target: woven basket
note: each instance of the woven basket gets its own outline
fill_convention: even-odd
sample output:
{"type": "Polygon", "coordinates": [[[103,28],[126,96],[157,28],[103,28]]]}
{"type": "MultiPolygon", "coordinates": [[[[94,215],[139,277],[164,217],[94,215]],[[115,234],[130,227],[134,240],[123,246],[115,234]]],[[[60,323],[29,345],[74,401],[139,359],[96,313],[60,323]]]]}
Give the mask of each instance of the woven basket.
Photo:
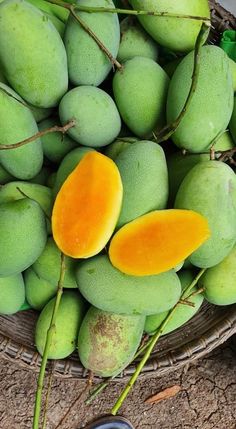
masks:
{"type": "MultiPolygon", "coordinates": [[[[203,356],[224,342],[236,332],[236,306],[218,307],[205,303],[195,317],[181,328],[168,335],[161,338],[153,354],[144,368],[141,376],[145,377],[164,374],[196,359],[203,356]]],[[[34,346],[34,332],[37,313],[33,311],[25,311],[12,316],[0,316],[0,356],[37,371],[40,365],[41,359],[34,346]]],[[[231,29],[236,28],[236,18],[219,5],[213,1],[210,1],[211,8],[213,29],[210,36],[211,43],[218,44],[222,32],[226,29],[231,29]]],[[[72,377],[81,379],[87,376],[87,371],[83,368],[78,359],[77,354],[75,354],[65,360],[56,361],[54,367],[54,374],[63,377],[72,377]]],[[[133,373],[135,369],[135,363],[125,369],[117,381],[125,378],[133,373]]]]}

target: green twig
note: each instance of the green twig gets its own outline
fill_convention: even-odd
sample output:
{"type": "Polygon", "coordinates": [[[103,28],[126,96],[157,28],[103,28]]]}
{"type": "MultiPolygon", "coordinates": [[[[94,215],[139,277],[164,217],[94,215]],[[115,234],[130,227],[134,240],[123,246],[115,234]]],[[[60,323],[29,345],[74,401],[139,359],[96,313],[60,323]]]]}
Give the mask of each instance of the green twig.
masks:
{"type": "Polygon", "coordinates": [[[107,380],[102,382],[98,384],[98,386],[93,389],[90,393],[88,398],[86,399],[85,404],[88,405],[106,388],[110,382],[115,377],[112,377],[108,379],[107,380]]]}
{"type": "MultiPolygon", "coordinates": [[[[146,350],[145,354],[141,360],[138,364],[136,369],[125,388],[119,397],[112,409],[110,414],[116,415],[127,396],[135,383],[145,364],[149,358],[158,340],[174,314],[179,304],[179,301],[175,306],[169,313],[156,332],[146,345],[146,350]]],[[[197,283],[202,275],[207,269],[202,269],[190,285],[185,288],[182,292],[180,299],[184,299],[185,295],[191,292],[191,291],[197,283]]]]}
{"type": "Polygon", "coordinates": [[[204,43],[206,38],[206,34],[209,30],[209,23],[203,22],[199,33],[196,41],[194,53],[194,63],[192,79],[191,85],[188,96],[182,110],[176,120],[175,120],[170,124],[166,125],[163,129],[156,133],[154,133],[154,137],[157,143],[160,143],[168,140],[178,127],[183,119],[190,105],[196,89],[198,82],[200,66],[200,50],[204,43]]]}
{"type": "Polygon", "coordinates": [[[65,255],[61,253],[61,260],[60,277],[59,277],[57,293],[53,310],[50,324],[49,328],[47,332],[46,341],[43,353],[41,365],[38,379],[34,411],[33,425],[33,429],[39,429],[40,412],[41,410],[42,394],[45,374],[49,351],[52,341],[53,336],[56,328],[56,319],[61,299],[63,292],[63,285],[65,273],[65,255]]]}
{"type": "Polygon", "coordinates": [[[53,376],[54,362],[53,362],[49,377],[47,392],[46,397],[44,410],[43,423],[42,429],[46,429],[47,421],[47,414],[49,402],[50,394],[51,393],[52,381],[53,376]]]}

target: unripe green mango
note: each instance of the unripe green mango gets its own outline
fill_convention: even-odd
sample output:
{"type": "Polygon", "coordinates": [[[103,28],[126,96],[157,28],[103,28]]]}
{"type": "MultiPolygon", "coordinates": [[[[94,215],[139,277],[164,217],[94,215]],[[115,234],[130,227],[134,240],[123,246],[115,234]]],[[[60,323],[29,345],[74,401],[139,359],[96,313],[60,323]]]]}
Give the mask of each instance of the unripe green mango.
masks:
{"type": "Polygon", "coordinates": [[[199,280],[199,287],[204,288],[204,295],[207,300],[211,303],[217,305],[230,305],[236,303],[236,246],[234,246],[232,250],[224,260],[217,265],[207,270],[199,280]]]}
{"type": "Polygon", "coordinates": [[[55,4],[53,4],[43,0],[28,0],[26,1],[30,3],[33,5],[37,8],[44,12],[57,18],[62,22],[66,23],[69,15],[69,11],[66,9],[62,7],[55,4]]]}
{"type": "Polygon", "coordinates": [[[168,200],[168,174],[165,156],[163,149],[156,143],[149,141],[140,141],[132,144],[118,155],[115,161],[120,173],[123,185],[123,201],[120,215],[117,226],[120,227],[138,217],[151,211],[165,208],[168,200]]]}
{"type": "Polygon", "coordinates": [[[123,63],[128,60],[132,59],[132,58],[137,56],[146,57],[151,59],[157,62],[158,54],[158,46],[154,41],[138,23],[136,17],[129,16],[120,22],[121,38],[120,45],[117,58],[119,62],[123,63]]]}
{"type": "Polygon", "coordinates": [[[118,315],[114,313],[107,312],[91,307],[88,311],[83,321],[79,332],[78,341],[78,350],[80,359],[84,367],[90,370],[96,375],[103,377],[109,377],[114,376],[121,372],[132,360],[137,350],[141,340],[145,320],[145,316],[129,315],[118,315]]]}
{"type": "Polygon", "coordinates": [[[67,90],[68,86],[68,82],[67,61],[65,48],[58,32],[49,19],[38,9],[24,0],[5,0],[0,6],[0,59],[7,79],[13,88],[29,103],[35,106],[47,108],[56,106],[67,90]]]}
{"type": "Polygon", "coordinates": [[[80,291],[87,301],[96,307],[106,311],[116,312],[118,314],[155,314],[169,309],[173,307],[179,299],[181,291],[180,282],[176,273],[172,270],[165,273],[153,276],[141,277],[137,277],[124,274],[114,267],[112,265],[106,255],[100,255],[93,258],[88,259],[79,266],[76,274],[77,282],[80,291]]]}
{"type": "MultiPolygon", "coordinates": [[[[169,177],[169,193],[170,191],[169,199],[169,203],[171,207],[174,202],[177,193],[180,185],[185,177],[192,168],[197,164],[201,162],[209,161],[210,157],[210,150],[208,154],[188,154],[184,155],[180,152],[175,153],[168,157],[167,156],[167,161],[169,177]]],[[[234,143],[229,132],[224,132],[217,141],[214,146],[215,151],[223,151],[232,149],[234,147],[234,143]]],[[[216,159],[218,156],[216,153],[216,159]]]]}
{"type": "Polygon", "coordinates": [[[85,154],[94,149],[86,147],[79,147],[75,149],[68,153],[62,161],[58,169],[56,176],[56,178],[53,190],[53,194],[54,196],[57,194],[61,187],[64,182],[69,175],[75,168],[81,160],[85,154]]]}
{"type": "Polygon", "coordinates": [[[19,311],[21,307],[25,300],[25,288],[23,278],[21,273],[7,277],[0,278],[0,314],[7,314],[5,315],[13,314],[19,311]]]}
{"type": "MultiPolygon", "coordinates": [[[[197,312],[202,304],[203,300],[203,294],[198,294],[188,298],[190,294],[199,291],[195,286],[190,293],[184,295],[182,299],[188,299],[188,301],[194,304],[194,308],[188,305],[180,304],[176,308],[175,312],[165,328],[162,333],[163,336],[171,332],[180,327],[192,318],[197,312]]],[[[145,324],[145,331],[149,334],[154,333],[166,318],[169,312],[164,312],[156,315],[147,316],[145,324]]],[[[178,273],[181,282],[182,290],[186,287],[190,285],[194,279],[194,274],[190,271],[184,270],[178,273]]]]}
{"type": "Polygon", "coordinates": [[[16,201],[0,204],[0,246],[1,250],[0,257],[0,277],[4,277],[14,275],[24,270],[34,263],[42,252],[46,244],[47,236],[45,216],[38,203],[28,198],[24,198],[16,201]]]}
{"type": "MultiPolygon", "coordinates": [[[[112,64],[107,56],[93,39],[78,23],[72,15],[71,15],[66,26],[64,41],[68,58],[68,68],[70,81],[75,85],[92,85],[97,86],[102,83],[112,68],[112,64]]],[[[96,35],[106,48],[107,48],[115,59],[119,50],[120,34],[119,21],[116,13],[89,13],[77,11],[77,13],[83,21],[96,35]]],[[[114,8],[113,0],[77,0],[77,6],[105,7],[114,8]]]]}
{"type": "Polygon", "coordinates": [[[219,161],[206,161],[198,164],[190,171],[182,182],[178,191],[175,202],[175,208],[186,209],[193,210],[203,215],[208,221],[211,234],[210,238],[194,252],[188,259],[192,264],[201,268],[209,268],[219,263],[229,254],[233,247],[236,240],[236,176],[231,168],[227,165],[219,161]]]}
{"type": "Polygon", "coordinates": [[[58,286],[58,282],[52,283],[38,276],[31,267],[26,270],[24,274],[25,286],[26,298],[31,307],[37,310],[42,310],[47,303],[54,297],[57,291],[58,286]]]}
{"type": "Polygon", "coordinates": [[[119,138],[114,142],[105,148],[104,154],[110,158],[111,158],[114,162],[117,157],[123,150],[127,148],[133,143],[138,141],[137,138],[129,137],[125,138],[121,137],[122,138],[119,138]]]}
{"type": "MultiPolygon", "coordinates": [[[[200,51],[200,65],[198,83],[194,95],[185,115],[177,129],[172,136],[174,143],[179,147],[197,153],[204,151],[209,148],[212,142],[221,132],[225,130],[229,123],[233,108],[233,86],[228,57],[222,49],[216,46],[203,46],[200,51]]],[[[170,83],[167,101],[167,122],[169,123],[175,120],[179,115],[183,108],[191,87],[194,59],[194,52],[190,52],[181,62],[177,68],[172,78],[170,83]]]]}
{"type": "Polygon", "coordinates": [[[236,92],[236,62],[229,58],[230,69],[232,74],[233,86],[234,92],[236,92]]]}
{"type": "MultiPolygon", "coordinates": [[[[60,163],[67,153],[77,146],[77,143],[72,140],[68,135],[63,135],[59,132],[52,133],[48,133],[41,137],[44,154],[49,160],[56,164],[60,163]]],[[[46,119],[39,124],[39,130],[41,131],[59,124],[58,121],[54,119],[46,119]]]]}
{"type": "MultiPolygon", "coordinates": [[[[63,38],[65,30],[65,24],[61,21],[55,16],[53,14],[42,11],[45,17],[50,21],[51,21],[54,26],[60,35],[62,39],[63,38]]],[[[29,0],[25,0],[28,2],[29,2],[29,0]]]]}
{"type": "MultiPolygon", "coordinates": [[[[67,291],[62,294],[60,305],[58,309],[57,316],[55,323],[55,329],[49,351],[48,359],[62,359],[70,355],[75,350],[79,329],[84,315],[85,309],[84,302],[79,294],[74,291],[67,291]]],[[[35,339],[35,343],[38,351],[42,356],[45,346],[47,332],[51,322],[52,314],[56,298],[52,298],[42,311],[36,324],[35,339]]]]}
{"type": "Polygon", "coordinates": [[[43,108],[37,107],[30,105],[29,104],[30,110],[31,110],[36,122],[38,123],[48,118],[52,114],[53,110],[52,108],[43,108]]]}
{"type": "Polygon", "coordinates": [[[169,83],[169,79],[167,75],[164,71],[156,62],[149,58],[139,57],[135,57],[124,64],[122,70],[117,70],[113,79],[113,90],[116,103],[122,118],[125,123],[136,136],[148,138],[156,128],[161,128],[165,123],[165,113],[167,93],[169,83]]]}
{"type": "MultiPolygon", "coordinates": [[[[59,279],[60,275],[61,263],[61,253],[54,241],[51,237],[47,239],[47,243],[43,251],[37,260],[33,264],[32,268],[38,277],[43,279],[53,284],[58,284],[59,279]]],[[[69,257],[65,256],[65,275],[63,283],[63,287],[68,288],[77,288],[76,280],[75,275],[76,268],[78,264],[76,260],[69,257]]]]}
{"type": "MultiPolygon", "coordinates": [[[[142,15],[138,16],[140,22],[145,29],[159,44],[168,48],[174,51],[187,52],[193,49],[202,24],[201,20],[197,20],[169,17],[163,17],[153,16],[149,15],[142,15]]],[[[130,0],[130,3],[135,10],[144,10],[150,12],[166,12],[171,14],[197,16],[205,18],[210,18],[210,10],[207,0],[157,0],[130,0]]]]}
{"type": "Polygon", "coordinates": [[[9,173],[8,172],[8,171],[4,169],[4,167],[0,165],[0,185],[5,185],[5,184],[10,182],[11,181],[16,179],[9,173]]]}
{"type": "Polygon", "coordinates": [[[104,91],[98,88],[91,86],[82,86],[70,90],[62,99],[59,106],[59,113],[63,126],[68,120],[75,119],[76,125],[68,130],[68,134],[76,141],[82,145],[94,147],[103,147],[114,141],[120,132],[121,122],[117,108],[112,98],[104,91]]]}
{"type": "Polygon", "coordinates": [[[50,188],[37,184],[20,181],[13,181],[0,187],[0,204],[18,200],[22,199],[27,197],[37,202],[40,206],[47,217],[50,218],[52,209],[52,192],[50,188]]]}
{"type": "MultiPolygon", "coordinates": [[[[0,134],[0,144],[14,144],[32,136],[38,132],[38,128],[34,118],[29,108],[23,104],[23,100],[8,86],[0,83],[0,121],[1,125],[0,134]]],[[[0,161],[3,167],[12,175],[17,178],[25,180],[30,179],[36,175],[41,169],[43,161],[43,153],[41,143],[39,139],[38,139],[28,144],[15,149],[0,151],[0,161]]]]}

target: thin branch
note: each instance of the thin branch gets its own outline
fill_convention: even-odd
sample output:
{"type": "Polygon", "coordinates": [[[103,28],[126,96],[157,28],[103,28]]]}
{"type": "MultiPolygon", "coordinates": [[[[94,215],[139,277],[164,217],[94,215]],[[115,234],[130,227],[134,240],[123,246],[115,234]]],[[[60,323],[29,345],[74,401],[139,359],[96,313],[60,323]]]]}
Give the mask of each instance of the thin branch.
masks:
{"type": "Polygon", "coordinates": [[[47,414],[49,402],[50,395],[51,391],[52,383],[53,373],[54,369],[55,361],[53,361],[49,377],[48,386],[46,396],[45,405],[44,410],[43,423],[42,429],[46,429],[47,421],[47,414]]]}
{"type": "Polygon", "coordinates": [[[48,357],[49,351],[52,341],[53,337],[56,327],[56,322],[57,314],[63,292],[63,285],[65,273],[65,255],[61,252],[61,258],[60,277],[59,277],[57,293],[52,314],[52,316],[49,328],[47,332],[46,340],[44,349],[42,359],[37,385],[36,397],[35,402],[33,422],[33,429],[39,429],[39,424],[41,407],[43,387],[44,383],[44,379],[48,357]]]}
{"type": "Polygon", "coordinates": [[[195,306],[195,304],[187,299],[185,297],[183,300],[182,298],[179,302],[179,304],[181,304],[189,306],[194,308],[195,306]]]}
{"type": "Polygon", "coordinates": [[[38,132],[32,136],[22,141],[12,144],[6,145],[8,144],[0,144],[0,150],[10,150],[15,149],[30,143],[43,136],[50,133],[56,132],[60,132],[64,134],[71,128],[75,126],[76,123],[74,119],[72,119],[67,123],[63,126],[58,126],[56,125],[52,127],[38,132]]]}
{"type": "Polygon", "coordinates": [[[200,65],[200,52],[201,48],[205,42],[206,34],[209,30],[209,26],[210,26],[208,22],[203,22],[196,42],[194,53],[194,65],[191,85],[188,96],[182,110],[176,120],[166,126],[158,132],[154,132],[156,142],[159,143],[163,142],[169,139],[179,126],[184,117],[188,110],[197,87],[199,75],[200,65]]]}
{"type": "Polygon", "coordinates": [[[229,150],[223,151],[217,151],[215,152],[216,154],[219,153],[221,154],[219,158],[217,159],[220,161],[224,162],[231,159],[235,155],[236,151],[236,147],[233,148],[229,150]]]}

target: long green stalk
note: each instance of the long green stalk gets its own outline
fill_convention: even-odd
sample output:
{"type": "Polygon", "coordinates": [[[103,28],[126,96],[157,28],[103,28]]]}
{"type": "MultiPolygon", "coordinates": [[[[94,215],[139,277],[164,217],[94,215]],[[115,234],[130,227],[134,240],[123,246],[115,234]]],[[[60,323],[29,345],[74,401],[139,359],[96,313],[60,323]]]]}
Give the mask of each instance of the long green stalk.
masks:
{"type": "Polygon", "coordinates": [[[53,336],[55,331],[56,325],[55,326],[57,314],[63,292],[63,285],[65,273],[65,258],[64,254],[61,254],[61,260],[60,277],[59,277],[57,293],[54,306],[51,320],[49,328],[47,334],[46,341],[43,354],[42,359],[37,385],[36,397],[35,402],[33,424],[33,429],[39,429],[40,414],[41,408],[42,396],[44,381],[45,374],[49,351],[53,336]]]}
{"type": "MultiPolygon", "coordinates": [[[[145,364],[149,358],[158,340],[162,334],[165,328],[171,319],[175,312],[179,304],[179,301],[174,308],[169,312],[166,318],[162,323],[158,329],[155,334],[150,340],[147,346],[146,352],[141,360],[137,366],[136,370],[132,376],[116,402],[111,411],[111,414],[116,415],[127,396],[135,383],[145,364]]],[[[189,293],[194,287],[196,285],[200,278],[207,269],[202,269],[193,281],[188,287],[183,290],[181,295],[180,300],[184,299],[185,295],[189,293]]]]}

